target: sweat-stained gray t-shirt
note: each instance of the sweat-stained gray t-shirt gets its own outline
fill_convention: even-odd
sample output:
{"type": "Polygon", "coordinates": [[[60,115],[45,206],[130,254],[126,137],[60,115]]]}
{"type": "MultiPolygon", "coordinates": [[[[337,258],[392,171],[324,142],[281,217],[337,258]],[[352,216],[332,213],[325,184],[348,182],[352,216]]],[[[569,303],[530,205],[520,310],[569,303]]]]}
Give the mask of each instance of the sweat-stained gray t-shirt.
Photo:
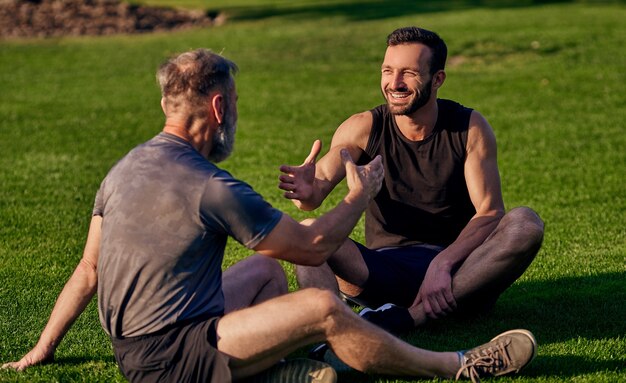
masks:
{"type": "Polygon", "coordinates": [[[102,183],[97,194],[93,214],[103,216],[102,233],[98,266],[98,302],[100,321],[106,332],[113,337],[130,337],[149,334],[182,320],[222,315],[225,306],[221,283],[221,266],[228,235],[249,248],[253,248],[275,227],[282,215],[247,184],[234,178],[227,172],[208,161],[187,142],[166,132],[161,134],[132,150],[113,167],[102,183]]]}

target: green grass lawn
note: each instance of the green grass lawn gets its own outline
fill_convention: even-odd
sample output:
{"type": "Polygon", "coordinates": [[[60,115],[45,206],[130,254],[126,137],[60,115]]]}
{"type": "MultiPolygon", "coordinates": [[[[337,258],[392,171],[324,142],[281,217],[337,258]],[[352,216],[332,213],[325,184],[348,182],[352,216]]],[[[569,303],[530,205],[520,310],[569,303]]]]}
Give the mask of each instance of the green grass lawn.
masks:
{"type": "MultiPolygon", "coordinates": [[[[328,144],[336,126],[353,113],[381,104],[378,75],[388,33],[400,26],[417,25],[438,31],[448,43],[450,54],[446,83],[439,94],[481,111],[494,127],[499,143],[499,161],[506,207],[532,206],[547,223],[543,248],[525,275],[504,294],[490,316],[463,321],[449,319],[416,331],[405,338],[411,343],[435,350],[458,349],[486,341],[500,331],[522,326],[534,332],[540,344],[537,358],[519,377],[498,379],[503,382],[626,382],[626,181],[626,49],[626,8],[622,2],[607,3],[462,1],[225,1],[179,1],[152,0],[144,2],[229,10],[230,20],[221,27],[150,35],[0,41],[0,362],[18,359],[36,342],[60,290],[80,258],[96,189],[109,168],[131,148],[158,133],[163,122],[154,72],[161,61],[170,54],[198,47],[211,48],[238,62],[239,124],[235,154],[222,166],[251,184],[274,205],[299,219],[313,215],[299,211],[277,190],[278,165],[301,163],[316,137],[328,144]]],[[[99,323],[94,301],[59,346],[56,363],[23,372],[0,371],[0,381],[34,382],[121,382],[108,340],[99,323]]],[[[339,376],[342,382],[402,382],[406,380],[348,374],[339,376]]],[[[229,243],[225,267],[251,253],[235,243],[229,243]]],[[[340,187],[315,214],[328,210],[343,195],[340,187]]],[[[292,266],[285,264],[292,290],[295,286],[292,266]]],[[[363,241],[362,223],[352,236],[363,241]]]]}

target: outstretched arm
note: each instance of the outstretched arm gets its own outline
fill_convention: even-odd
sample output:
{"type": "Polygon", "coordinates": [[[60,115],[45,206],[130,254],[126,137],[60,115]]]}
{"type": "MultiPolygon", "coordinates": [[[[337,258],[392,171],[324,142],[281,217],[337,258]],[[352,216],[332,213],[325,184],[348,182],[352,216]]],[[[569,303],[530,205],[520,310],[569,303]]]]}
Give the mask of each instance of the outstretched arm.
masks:
{"type": "Polygon", "coordinates": [[[263,241],[254,249],[264,255],[303,265],[320,265],[339,248],[351,232],[371,199],[377,194],[381,187],[384,174],[381,157],[377,157],[367,165],[357,167],[353,162],[347,149],[340,151],[345,171],[349,191],[342,201],[334,208],[314,221],[307,223],[298,223],[285,213],[277,225],[263,241]]]}
{"type": "Polygon", "coordinates": [[[371,128],[372,122],[372,116],[369,111],[352,116],[339,126],[333,137],[329,151],[317,163],[316,159],[321,150],[321,141],[315,140],[310,153],[301,166],[294,166],[282,165],[279,170],[283,173],[279,178],[279,188],[285,191],[285,198],[291,199],[298,208],[308,211],[316,209],[334,188],[345,176],[345,168],[342,163],[340,152],[343,149],[347,149],[351,157],[358,160],[365,149],[371,128]]]}
{"type": "Polygon", "coordinates": [[[70,278],[59,295],[49,319],[36,345],[18,361],[4,364],[1,368],[11,368],[21,371],[31,366],[51,361],[58,345],[71,326],[84,310],[97,290],[97,265],[101,233],[102,216],[94,216],[91,222],[83,256],[70,278]]]}
{"type": "Polygon", "coordinates": [[[491,234],[504,214],[504,205],[502,197],[497,161],[496,140],[492,129],[488,123],[478,112],[473,111],[470,121],[470,129],[468,134],[467,153],[464,172],[470,197],[476,213],[462,231],[456,240],[436,257],[428,268],[421,288],[414,305],[421,302],[427,315],[433,318],[443,316],[452,311],[456,306],[456,302],[452,293],[452,272],[459,265],[491,234]]]}

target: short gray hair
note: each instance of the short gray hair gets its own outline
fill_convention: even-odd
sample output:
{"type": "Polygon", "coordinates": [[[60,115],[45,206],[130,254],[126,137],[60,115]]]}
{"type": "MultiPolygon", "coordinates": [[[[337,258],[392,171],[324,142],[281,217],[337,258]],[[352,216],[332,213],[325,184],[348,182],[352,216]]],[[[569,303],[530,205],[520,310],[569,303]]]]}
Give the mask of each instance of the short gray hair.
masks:
{"type": "Polygon", "coordinates": [[[207,49],[198,49],[193,51],[185,52],[169,59],[160,66],[157,72],[157,80],[160,86],[162,96],[167,100],[176,100],[176,102],[185,102],[195,106],[205,101],[211,92],[218,89],[227,94],[230,90],[233,75],[239,70],[235,63],[207,49]]]}

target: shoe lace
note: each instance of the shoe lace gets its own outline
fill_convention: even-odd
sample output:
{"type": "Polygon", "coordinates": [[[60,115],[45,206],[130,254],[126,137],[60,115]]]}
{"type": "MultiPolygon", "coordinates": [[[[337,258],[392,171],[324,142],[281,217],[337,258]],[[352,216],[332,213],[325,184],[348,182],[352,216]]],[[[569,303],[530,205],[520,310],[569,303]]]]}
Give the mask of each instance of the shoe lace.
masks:
{"type": "Polygon", "coordinates": [[[509,342],[498,342],[498,343],[480,350],[479,349],[478,355],[471,355],[462,365],[458,371],[455,379],[458,380],[465,373],[473,383],[480,383],[480,376],[488,374],[494,375],[499,370],[506,369],[511,361],[506,349],[509,342]]]}

